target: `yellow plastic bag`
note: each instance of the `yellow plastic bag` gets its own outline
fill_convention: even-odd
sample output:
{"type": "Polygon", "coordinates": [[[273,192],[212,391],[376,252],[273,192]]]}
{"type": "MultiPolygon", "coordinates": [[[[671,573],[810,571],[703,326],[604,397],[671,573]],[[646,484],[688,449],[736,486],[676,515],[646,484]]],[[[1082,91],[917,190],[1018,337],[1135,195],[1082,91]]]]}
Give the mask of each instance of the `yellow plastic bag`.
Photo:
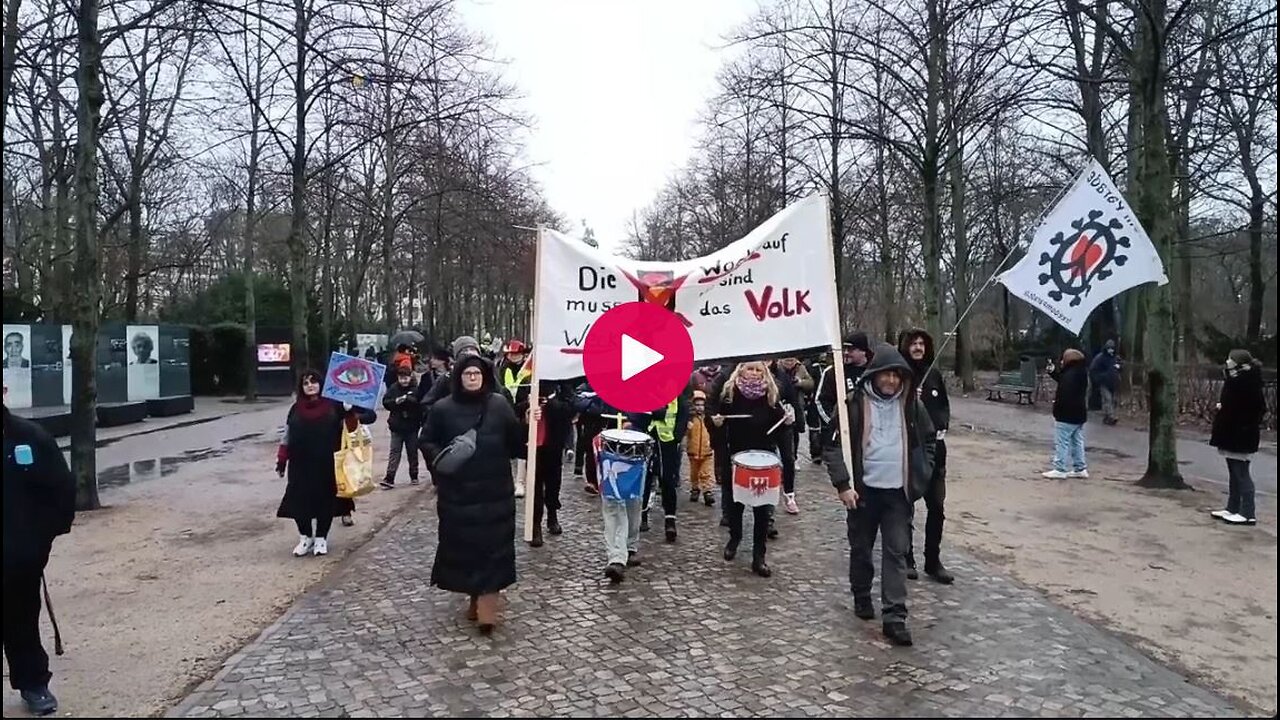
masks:
{"type": "Polygon", "coordinates": [[[372,437],[367,428],[362,425],[352,432],[343,431],[341,448],[334,454],[334,465],[338,498],[354,498],[373,492],[375,484],[372,437]]]}

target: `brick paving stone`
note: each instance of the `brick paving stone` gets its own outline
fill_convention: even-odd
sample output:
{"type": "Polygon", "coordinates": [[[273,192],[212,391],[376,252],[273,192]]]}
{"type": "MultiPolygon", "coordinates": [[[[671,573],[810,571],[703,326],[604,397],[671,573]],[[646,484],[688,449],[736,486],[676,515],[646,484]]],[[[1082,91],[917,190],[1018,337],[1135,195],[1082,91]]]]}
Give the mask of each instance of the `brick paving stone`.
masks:
{"type": "Polygon", "coordinates": [[[322,586],[302,596],[279,623],[227,661],[223,669],[170,712],[177,717],[325,716],[330,717],[729,716],[753,715],[858,716],[1229,717],[1241,710],[973,558],[945,547],[947,564],[959,578],[951,587],[923,580],[909,583],[909,621],[916,643],[913,648],[893,648],[881,636],[879,623],[856,620],[848,592],[845,524],[821,471],[802,461],[798,486],[802,515],[777,517],[781,536],[768,550],[774,577],[762,580],[750,573],[748,547],[733,564],[720,560],[719,510],[681,501],[678,543],[665,544],[658,530],[642,537],[642,565],[616,588],[601,576],[603,557],[598,502],[566,477],[562,493],[564,533],[536,551],[519,542],[517,552],[519,583],[506,593],[500,627],[492,637],[480,637],[464,618],[466,599],[428,586],[437,526],[429,492],[355,554],[322,586]]]}

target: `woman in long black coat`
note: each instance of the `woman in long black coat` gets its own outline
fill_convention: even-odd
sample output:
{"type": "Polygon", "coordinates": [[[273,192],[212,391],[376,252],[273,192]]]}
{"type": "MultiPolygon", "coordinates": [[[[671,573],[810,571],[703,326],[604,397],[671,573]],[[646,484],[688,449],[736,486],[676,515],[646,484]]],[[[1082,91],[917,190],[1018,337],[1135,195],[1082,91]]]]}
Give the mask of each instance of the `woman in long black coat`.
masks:
{"type": "Polygon", "coordinates": [[[1229,483],[1228,503],[1225,510],[1214,511],[1212,515],[1231,524],[1248,525],[1256,524],[1255,489],[1250,473],[1250,463],[1260,444],[1261,425],[1266,412],[1261,367],[1248,351],[1238,349],[1230,352],[1224,370],[1225,378],[1212,428],[1210,443],[1224,456],[1228,467],[1229,483]]]}
{"type": "Polygon", "coordinates": [[[295,402],[288,411],[284,438],[279,447],[276,470],[281,477],[288,476],[285,492],[276,516],[295,520],[301,537],[292,554],[299,557],[311,554],[318,556],[327,555],[327,537],[334,518],[350,514],[353,503],[348,499],[338,498],[333,454],[339,450],[344,429],[353,430],[360,424],[371,424],[377,420],[374,411],[352,407],[321,397],[322,377],[318,371],[306,370],[300,375],[295,402]]]}
{"type": "Polygon", "coordinates": [[[433,474],[437,479],[438,544],[432,572],[431,584],[445,590],[470,596],[468,616],[484,634],[492,631],[497,622],[497,609],[500,591],[515,583],[515,503],[510,461],[527,441],[511,405],[502,394],[494,394],[495,374],[489,362],[473,355],[460,360],[451,373],[452,394],[432,406],[422,433],[422,447],[433,466],[440,453],[457,437],[476,428],[475,453],[454,473],[446,474],[433,467],[433,474]]]}

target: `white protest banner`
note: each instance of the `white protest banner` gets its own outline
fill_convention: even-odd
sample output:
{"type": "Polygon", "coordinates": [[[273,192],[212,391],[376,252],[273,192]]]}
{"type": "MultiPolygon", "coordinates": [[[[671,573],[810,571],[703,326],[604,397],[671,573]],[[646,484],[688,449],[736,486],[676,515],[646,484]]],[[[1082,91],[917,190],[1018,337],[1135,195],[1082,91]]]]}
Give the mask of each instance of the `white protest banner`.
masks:
{"type": "Polygon", "coordinates": [[[1094,159],[1080,174],[1036,231],[1026,255],[1018,264],[998,278],[1009,290],[1077,335],[1092,311],[1106,300],[1137,285],[1153,282],[1163,285],[1168,282],[1160,257],[1126,201],[1101,165],[1094,159]]]}
{"type": "Polygon", "coordinates": [[[738,241],[704,258],[675,262],[638,261],[608,254],[577,239],[549,230],[542,231],[538,249],[540,274],[536,295],[537,323],[534,347],[539,379],[560,380],[583,376],[582,349],[587,334],[597,318],[615,305],[638,301],[655,303],[676,313],[690,333],[696,361],[762,355],[838,345],[838,305],[834,289],[825,197],[816,194],[787,207],[738,241]]]}

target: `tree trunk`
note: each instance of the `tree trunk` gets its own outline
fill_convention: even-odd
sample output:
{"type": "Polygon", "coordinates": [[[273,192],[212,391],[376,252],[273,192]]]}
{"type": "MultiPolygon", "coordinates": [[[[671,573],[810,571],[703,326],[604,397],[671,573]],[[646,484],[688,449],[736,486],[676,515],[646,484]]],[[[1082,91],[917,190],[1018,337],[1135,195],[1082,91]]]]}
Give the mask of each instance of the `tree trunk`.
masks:
{"type": "Polygon", "coordinates": [[[928,19],[928,42],[926,104],[922,166],[923,209],[922,250],[924,266],[924,296],[926,328],[940,343],[944,340],[941,322],[940,268],[941,264],[939,195],[938,181],[940,148],[939,137],[939,108],[942,100],[941,53],[944,31],[938,13],[939,0],[926,0],[928,19]]]}
{"type": "Polygon", "coordinates": [[[258,129],[258,115],[255,111],[251,123],[250,146],[243,237],[243,258],[242,273],[245,285],[244,303],[245,307],[245,402],[255,402],[257,393],[256,308],[256,281],[255,258],[256,231],[258,218],[257,202],[259,165],[261,145],[258,129]]]}
{"type": "Polygon", "coordinates": [[[81,0],[77,12],[77,44],[78,48],[77,85],[78,90],[75,183],[75,274],[77,278],[77,292],[73,294],[71,352],[72,364],[71,437],[71,467],[77,483],[77,510],[93,510],[101,507],[96,476],[96,356],[102,278],[100,268],[98,241],[98,138],[100,109],[103,102],[103,91],[100,83],[101,47],[98,27],[99,15],[99,0],[81,0]]]}
{"type": "Polygon", "coordinates": [[[1248,231],[1249,241],[1249,299],[1246,335],[1250,341],[1260,340],[1265,290],[1265,282],[1263,276],[1263,232],[1265,220],[1266,198],[1259,183],[1253,181],[1252,186],[1248,231]]]}
{"type": "Polygon", "coordinates": [[[306,126],[308,97],[307,80],[308,18],[306,0],[294,0],[294,42],[295,50],[294,85],[295,123],[291,163],[291,221],[288,242],[292,337],[293,342],[292,365],[295,378],[311,363],[307,321],[308,283],[305,192],[306,188],[306,126]]]}
{"type": "MultiPolygon", "coordinates": [[[[1138,151],[1137,188],[1140,197],[1144,223],[1163,264],[1168,268],[1173,257],[1173,243],[1176,230],[1171,204],[1174,187],[1166,142],[1165,88],[1167,71],[1165,39],[1166,0],[1144,0],[1144,11],[1138,13],[1136,38],[1131,75],[1131,100],[1138,108],[1142,132],[1142,143],[1138,151]]],[[[1177,389],[1173,366],[1174,338],[1173,288],[1171,284],[1147,288],[1147,386],[1149,409],[1149,441],[1148,466],[1139,484],[1147,487],[1186,488],[1177,461],[1175,426],[1177,408],[1177,389]]]]}

